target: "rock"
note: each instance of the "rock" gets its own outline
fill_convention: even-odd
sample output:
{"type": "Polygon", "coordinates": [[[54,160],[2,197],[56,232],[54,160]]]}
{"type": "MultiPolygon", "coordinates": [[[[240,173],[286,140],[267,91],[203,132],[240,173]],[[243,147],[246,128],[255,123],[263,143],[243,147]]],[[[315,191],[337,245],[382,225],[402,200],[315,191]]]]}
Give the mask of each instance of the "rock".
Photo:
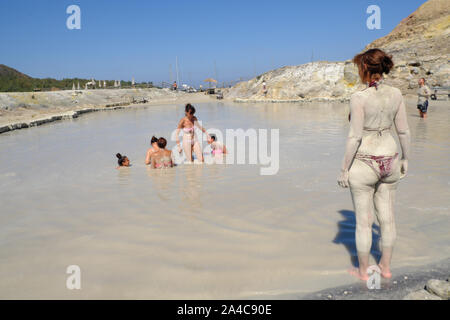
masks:
{"type": "Polygon", "coordinates": [[[376,40],[366,47],[365,50],[372,48],[380,48],[393,55],[394,62],[396,66],[391,72],[392,78],[387,83],[395,86],[401,89],[403,93],[414,93],[417,89],[417,81],[419,77],[425,77],[428,83],[432,85],[445,86],[449,85],[449,71],[445,69],[448,68],[448,58],[450,34],[449,30],[450,26],[449,22],[450,8],[448,5],[448,0],[428,0],[414,12],[406,18],[401,21],[399,25],[386,36],[376,40]],[[413,67],[410,74],[414,75],[414,79],[409,79],[407,74],[404,73],[404,66],[413,67]],[[443,72],[435,73],[441,66],[443,72]],[[410,82],[415,82],[414,86],[410,85],[410,82]]]}
{"type": "Polygon", "coordinates": [[[426,289],[427,291],[440,297],[443,299],[448,300],[450,299],[450,283],[447,281],[441,280],[431,279],[427,282],[426,289]]]}
{"type": "Polygon", "coordinates": [[[420,71],[419,68],[415,67],[412,67],[410,72],[412,73],[410,74],[415,74],[415,75],[419,74],[420,71]]]}
{"type": "Polygon", "coordinates": [[[403,300],[442,300],[441,298],[435,295],[430,293],[427,291],[423,289],[420,289],[420,290],[413,292],[409,293],[408,295],[403,298],[403,300]]]}
{"type": "Polygon", "coordinates": [[[344,68],[344,80],[350,84],[351,84],[355,85],[359,80],[359,76],[357,67],[352,63],[347,63],[346,61],[344,68]]]}
{"type": "MultiPolygon", "coordinates": [[[[428,0],[413,13],[402,21],[386,36],[375,40],[364,49],[380,48],[393,56],[394,67],[386,78],[385,83],[399,88],[403,94],[411,93],[416,94],[419,77],[425,77],[430,86],[450,86],[449,48],[450,38],[450,7],[447,0],[428,0]]],[[[230,89],[226,97],[234,99],[241,99],[259,101],[284,101],[304,99],[308,101],[317,101],[321,99],[339,99],[348,100],[352,93],[361,88],[357,69],[349,59],[343,62],[313,62],[297,66],[289,66],[270,71],[248,81],[239,83],[230,89]],[[267,96],[263,96],[262,83],[263,77],[266,82],[268,90],[267,96]]]]}
{"type": "Polygon", "coordinates": [[[262,75],[245,82],[241,82],[230,89],[225,95],[227,98],[238,99],[244,99],[248,101],[286,101],[303,99],[308,101],[313,100],[315,101],[333,99],[348,99],[352,93],[357,90],[357,85],[358,77],[356,69],[352,64],[343,62],[333,62],[319,61],[296,66],[285,67],[267,72],[262,75]],[[266,96],[263,94],[262,79],[265,80],[268,91],[266,96]]]}

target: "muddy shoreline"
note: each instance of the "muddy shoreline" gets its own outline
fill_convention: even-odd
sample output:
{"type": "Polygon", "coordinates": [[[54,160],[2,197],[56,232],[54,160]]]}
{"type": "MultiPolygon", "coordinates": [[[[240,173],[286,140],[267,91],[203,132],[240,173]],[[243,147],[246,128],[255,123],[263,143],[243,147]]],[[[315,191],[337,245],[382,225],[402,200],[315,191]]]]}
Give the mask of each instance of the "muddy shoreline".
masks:
{"type": "Polygon", "coordinates": [[[377,290],[369,290],[364,282],[356,282],[351,285],[345,285],[326,289],[313,293],[302,296],[291,295],[290,297],[278,297],[284,299],[324,300],[401,300],[410,293],[424,288],[428,280],[432,279],[447,280],[450,276],[450,258],[437,262],[428,264],[423,266],[415,267],[405,267],[397,270],[393,270],[394,277],[389,280],[382,280],[381,285],[381,289],[377,290]]]}
{"type": "Polygon", "coordinates": [[[183,92],[175,92],[164,89],[142,89],[138,90],[130,89],[77,91],[25,93],[0,93],[0,134],[15,130],[33,127],[57,121],[72,119],[76,118],[83,114],[94,112],[114,110],[155,105],[194,103],[214,101],[216,96],[208,96],[203,93],[196,93],[190,94],[183,92]]]}

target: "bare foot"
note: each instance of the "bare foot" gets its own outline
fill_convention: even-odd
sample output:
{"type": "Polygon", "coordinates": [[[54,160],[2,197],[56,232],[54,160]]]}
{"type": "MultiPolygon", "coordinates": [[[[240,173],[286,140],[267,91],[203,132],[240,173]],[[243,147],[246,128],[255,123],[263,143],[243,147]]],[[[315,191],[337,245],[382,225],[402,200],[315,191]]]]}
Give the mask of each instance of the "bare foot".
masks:
{"type": "Polygon", "coordinates": [[[367,273],[363,274],[361,274],[359,268],[352,268],[348,270],[348,273],[353,276],[359,279],[359,280],[366,281],[370,278],[369,277],[367,273]]]}
{"type": "Polygon", "coordinates": [[[384,267],[380,264],[378,266],[381,270],[381,274],[384,278],[388,279],[392,278],[392,274],[389,269],[384,267]]]}

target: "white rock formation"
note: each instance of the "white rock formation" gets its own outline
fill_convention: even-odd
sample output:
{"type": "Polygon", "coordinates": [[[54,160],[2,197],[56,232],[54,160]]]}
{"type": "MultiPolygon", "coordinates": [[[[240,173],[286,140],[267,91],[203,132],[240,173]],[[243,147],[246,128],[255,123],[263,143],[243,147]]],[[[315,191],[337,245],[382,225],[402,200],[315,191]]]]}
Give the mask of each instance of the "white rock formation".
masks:
{"type": "MultiPolygon", "coordinates": [[[[425,77],[429,86],[450,86],[450,14],[449,0],[429,0],[401,22],[393,31],[386,36],[375,41],[366,47],[364,51],[370,48],[379,48],[393,55],[395,67],[386,78],[386,82],[401,89],[403,93],[416,93],[418,78],[425,77]]],[[[345,62],[315,62],[302,65],[285,67],[268,72],[248,81],[239,83],[226,92],[225,97],[248,101],[291,101],[330,100],[334,99],[345,100],[360,86],[357,70],[349,60],[345,62]],[[267,84],[268,93],[264,96],[262,85],[264,80],[267,84]]]]}
{"type": "Polygon", "coordinates": [[[313,100],[322,99],[326,100],[341,99],[347,98],[356,90],[358,77],[356,69],[350,61],[345,62],[313,62],[302,65],[285,67],[268,72],[246,82],[239,83],[229,91],[227,97],[250,100],[270,100],[274,101],[297,100],[313,100]],[[268,94],[264,95],[262,82],[266,81],[267,93],[268,94]]]}

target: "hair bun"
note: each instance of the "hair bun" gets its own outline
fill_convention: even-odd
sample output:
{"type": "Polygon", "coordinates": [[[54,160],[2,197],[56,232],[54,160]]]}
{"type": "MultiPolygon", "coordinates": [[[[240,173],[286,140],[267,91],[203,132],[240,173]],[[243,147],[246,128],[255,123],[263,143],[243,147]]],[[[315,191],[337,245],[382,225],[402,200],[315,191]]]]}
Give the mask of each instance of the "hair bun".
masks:
{"type": "Polygon", "coordinates": [[[382,64],[383,72],[386,74],[388,74],[392,68],[394,64],[393,65],[392,56],[390,55],[385,55],[383,58],[382,64]]]}
{"type": "Polygon", "coordinates": [[[118,159],[121,159],[122,157],[120,153],[117,153],[116,156],[118,159]]]}

